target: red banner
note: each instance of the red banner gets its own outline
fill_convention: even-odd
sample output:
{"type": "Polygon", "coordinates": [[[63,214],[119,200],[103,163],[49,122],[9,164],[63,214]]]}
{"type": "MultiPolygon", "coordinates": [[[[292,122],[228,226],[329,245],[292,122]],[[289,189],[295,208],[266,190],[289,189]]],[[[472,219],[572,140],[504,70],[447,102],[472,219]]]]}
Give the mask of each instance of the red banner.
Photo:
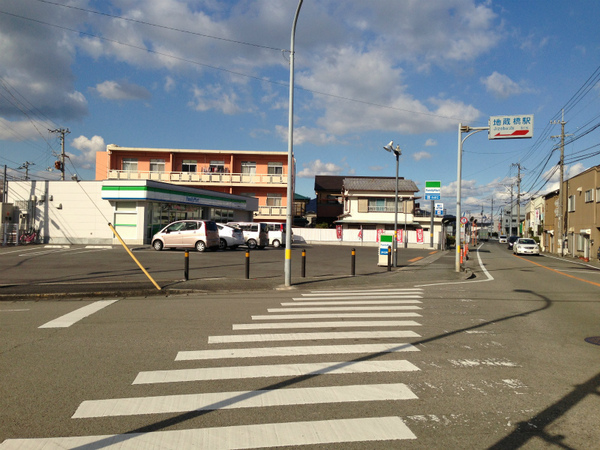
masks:
{"type": "Polygon", "coordinates": [[[423,243],[423,229],[421,228],[416,230],[417,239],[417,243],[423,243]]]}
{"type": "Polygon", "coordinates": [[[380,237],[382,233],[383,235],[384,230],[382,229],[377,229],[377,242],[380,242],[380,237]]]}
{"type": "Polygon", "coordinates": [[[404,242],[404,236],[403,234],[404,230],[402,229],[398,229],[397,232],[397,242],[402,243],[404,242]]]}
{"type": "Polygon", "coordinates": [[[338,240],[342,240],[343,229],[342,225],[336,225],[336,235],[338,240]]]}

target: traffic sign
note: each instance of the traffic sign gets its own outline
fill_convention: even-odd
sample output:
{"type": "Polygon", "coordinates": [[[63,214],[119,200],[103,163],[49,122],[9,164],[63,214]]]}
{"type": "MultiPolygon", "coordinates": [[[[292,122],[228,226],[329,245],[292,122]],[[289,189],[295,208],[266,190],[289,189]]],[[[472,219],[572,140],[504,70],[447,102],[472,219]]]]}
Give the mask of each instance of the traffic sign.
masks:
{"type": "Polygon", "coordinates": [[[533,115],[521,115],[517,116],[491,116],[489,119],[489,128],[488,137],[490,140],[495,139],[532,138],[533,136],[533,115]]]}
{"type": "Polygon", "coordinates": [[[468,221],[467,217],[463,216],[460,220],[461,224],[467,224],[468,222],[468,221]]]}

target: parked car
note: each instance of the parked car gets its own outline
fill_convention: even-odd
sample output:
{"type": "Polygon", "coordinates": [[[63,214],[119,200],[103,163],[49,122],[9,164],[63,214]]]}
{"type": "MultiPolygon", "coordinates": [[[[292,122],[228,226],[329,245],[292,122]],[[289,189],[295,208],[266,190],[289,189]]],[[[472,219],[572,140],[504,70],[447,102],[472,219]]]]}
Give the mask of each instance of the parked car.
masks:
{"type": "Polygon", "coordinates": [[[216,250],[219,246],[219,234],[217,225],[214,221],[206,220],[181,220],[169,224],[153,236],[152,241],[152,245],[155,250],[159,251],[165,248],[194,248],[201,253],[208,248],[216,250]]]}
{"type": "Polygon", "coordinates": [[[269,245],[270,245],[276,248],[281,246],[285,246],[286,238],[285,232],[286,228],[286,223],[268,223],[268,233],[269,245]]]}
{"type": "Polygon", "coordinates": [[[217,223],[219,234],[219,247],[222,251],[228,248],[235,250],[239,245],[243,245],[245,243],[242,230],[239,227],[232,225],[217,223]]]}
{"type": "Polygon", "coordinates": [[[513,244],[513,252],[515,255],[524,254],[530,254],[539,255],[540,251],[539,246],[535,240],[530,238],[520,238],[513,244]]]}
{"type": "Polygon", "coordinates": [[[252,249],[256,248],[263,249],[269,244],[268,233],[268,224],[264,222],[230,222],[229,225],[236,225],[242,230],[245,242],[248,248],[252,249]]]}
{"type": "Polygon", "coordinates": [[[499,238],[499,243],[502,244],[504,243],[505,245],[507,242],[507,236],[505,235],[500,235],[499,238]]]}
{"type": "Polygon", "coordinates": [[[510,236],[507,240],[508,247],[509,249],[513,249],[513,247],[514,243],[520,238],[517,236],[510,236]]]}

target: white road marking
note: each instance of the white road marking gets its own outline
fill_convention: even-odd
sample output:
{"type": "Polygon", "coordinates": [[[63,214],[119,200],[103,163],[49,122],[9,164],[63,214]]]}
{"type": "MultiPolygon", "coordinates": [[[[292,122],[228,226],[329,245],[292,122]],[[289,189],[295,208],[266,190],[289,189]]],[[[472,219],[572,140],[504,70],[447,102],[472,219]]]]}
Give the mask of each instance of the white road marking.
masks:
{"type": "Polygon", "coordinates": [[[368,353],[366,354],[401,352],[408,351],[419,351],[416,347],[411,344],[405,343],[391,343],[387,344],[363,344],[341,345],[311,346],[272,347],[268,348],[237,348],[213,350],[183,351],[178,352],[175,361],[192,360],[224,359],[231,358],[249,358],[291,356],[320,355],[368,353]]]}
{"type": "Polygon", "coordinates": [[[0,312],[23,312],[28,311],[31,309],[2,309],[0,312]]]}
{"type": "Polygon", "coordinates": [[[387,384],[336,386],[229,392],[201,393],[146,397],[125,398],[85,401],[80,404],[72,418],[89,418],[189,412],[194,411],[208,411],[212,410],[300,405],[334,403],[378,401],[403,400],[409,400],[419,398],[404,384],[387,384]]]}
{"type": "Polygon", "coordinates": [[[413,317],[422,317],[420,314],[412,312],[389,312],[387,313],[334,313],[312,314],[290,314],[288,315],[284,314],[276,315],[278,314],[268,315],[255,315],[251,316],[252,320],[288,320],[311,319],[331,319],[354,318],[390,318],[413,317]]]}
{"type": "Polygon", "coordinates": [[[285,302],[281,303],[281,306],[311,306],[316,305],[316,306],[339,305],[375,305],[398,304],[414,304],[423,303],[419,300],[366,300],[355,300],[345,301],[341,300],[335,301],[320,301],[312,300],[305,302],[300,301],[292,302],[285,302]]]}
{"type": "Polygon", "coordinates": [[[197,381],[273,377],[296,377],[308,375],[373,373],[386,372],[395,372],[418,371],[419,369],[411,363],[405,360],[396,361],[352,361],[288,364],[256,365],[248,366],[214,367],[140,372],[132,384],[142,384],[163,383],[197,381]]]}
{"type": "MultiPolygon", "coordinates": [[[[295,297],[291,300],[298,301],[328,300],[335,300],[333,299],[341,300],[358,299],[360,298],[364,300],[391,299],[419,299],[423,297],[420,295],[400,295],[396,294],[382,295],[376,295],[364,293],[365,294],[357,295],[359,294],[353,295],[328,294],[309,297],[295,297]]],[[[305,295],[310,295],[308,294],[302,294],[305,295]]]]}
{"type": "Polygon", "coordinates": [[[399,417],[372,417],[374,418],[342,419],[307,422],[276,423],[197,429],[162,431],[145,433],[29,439],[9,439],[0,444],[0,448],[40,450],[45,449],[84,448],[95,448],[127,450],[150,449],[189,449],[193,448],[226,450],[311,445],[322,445],[345,442],[389,441],[394,440],[416,439],[416,437],[399,417]]]}
{"type": "Polygon", "coordinates": [[[379,293],[386,292],[392,293],[407,292],[422,292],[424,289],[416,288],[384,288],[380,289],[356,290],[323,290],[311,291],[311,293],[301,294],[306,296],[321,295],[329,295],[350,294],[354,294],[363,295],[375,292],[379,293]]]}
{"type": "Polygon", "coordinates": [[[422,309],[420,307],[411,305],[389,306],[346,306],[342,305],[338,306],[322,307],[310,307],[276,308],[270,308],[266,311],[270,313],[291,312],[315,312],[338,311],[371,311],[416,310],[422,309]]]}
{"type": "Polygon", "coordinates": [[[118,301],[119,300],[105,300],[101,301],[97,301],[93,303],[69,313],[40,326],[39,328],[66,328],[100,310],[118,301]]]}
{"type": "Polygon", "coordinates": [[[277,323],[264,323],[236,324],[232,325],[232,330],[270,329],[308,328],[338,328],[361,327],[367,327],[371,328],[378,327],[418,326],[420,326],[420,323],[410,320],[403,321],[346,321],[324,322],[299,322],[277,323]]]}
{"type": "Polygon", "coordinates": [[[312,340],[349,339],[369,339],[422,337],[413,331],[403,330],[396,330],[394,331],[369,331],[347,332],[304,333],[290,333],[268,334],[235,335],[215,336],[209,336],[208,341],[209,344],[256,342],[302,341],[312,340]]]}

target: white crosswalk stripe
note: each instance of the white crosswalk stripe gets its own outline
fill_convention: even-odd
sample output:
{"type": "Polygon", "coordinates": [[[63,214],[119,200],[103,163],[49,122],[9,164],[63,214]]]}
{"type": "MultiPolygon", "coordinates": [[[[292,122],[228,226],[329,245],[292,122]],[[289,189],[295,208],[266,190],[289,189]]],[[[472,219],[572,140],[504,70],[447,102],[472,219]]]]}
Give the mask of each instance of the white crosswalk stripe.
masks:
{"type": "MultiPolygon", "coordinates": [[[[253,408],[266,409],[285,406],[310,405],[318,411],[319,405],[341,405],[345,403],[408,401],[419,399],[404,382],[356,384],[357,375],[394,373],[397,380],[404,373],[420,371],[419,367],[402,357],[420,351],[413,344],[399,340],[421,337],[410,328],[422,326],[416,320],[389,320],[397,318],[420,318],[422,289],[377,289],[373,290],[314,291],[281,303],[281,308],[267,308],[267,314],[251,315],[252,323],[233,324],[231,335],[209,336],[208,345],[241,344],[233,348],[219,348],[179,351],[174,361],[188,361],[187,368],[139,372],[132,384],[138,386],[136,393],[146,385],[154,385],[153,394],[164,383],[203,382],[219,381],[219,386],[226,386],[229,379],[238,386],[250,379],[266,379],[265,388],[214,392],[214,384],[197,384],[199,392],[171,395],[156,395],[88,400],[82,402],[72,417],[78,420],[110,417],[161,414],[180,414],[218,410],[253,408]],[[279,362],[267,364],[234,364],[238,361],[251,361],[258,358],[282,358],[279,362]],[[268,342],[306,342],[306,345],[260,346],[268,342]],[[321,332],[300,331],[276,332],[285,329],[326,329],[321,332]],[[236,333],[244,330],[266,330],[255,334],[236,333]],[[318,380],[319,386],[306,386],[307,381],[318,380]],[[204,361],[201,367],[189,367],[195,361],[204,361]],[[335,345],[327,342],[349,340],[335,345]],[[223,366],[212,366],[223,359],[223,366]],[[302,358],[311,356],[311,360],[293,360],[302,358]],[[371,342],[386,338],[388,342],[371,342]]],[[[146,448],[210,448],[229,449],[308,445],[325,445],[334,443],[407,440],[417,438],[400,417],[383,416],[346,418],[330,417],[304,421],[245,424],[222,427],[123,434],[39,439],[10,439],[5,442],[6,448],[71,448],[76,447],[129,449],[146,448]]]]}

